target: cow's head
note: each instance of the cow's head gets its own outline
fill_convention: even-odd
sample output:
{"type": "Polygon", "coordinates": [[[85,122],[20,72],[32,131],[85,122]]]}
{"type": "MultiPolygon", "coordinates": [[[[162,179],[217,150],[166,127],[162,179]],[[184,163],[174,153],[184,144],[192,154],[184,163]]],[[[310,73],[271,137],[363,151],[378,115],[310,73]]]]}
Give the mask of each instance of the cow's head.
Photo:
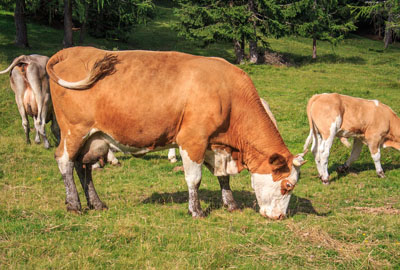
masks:
{"type": "Polygon", "coordinates": [[[298,181],[300,173],[300,168],[306,161],[303,160],[304,153],[294,156],[291,162],[286,160],[283,156],[276,154],[270,156],[267,162],[271,169],[272,173],[266,174],[252,173],[251,178],[252,186],[255,191],[258,204],[260,208],[260,214],[271,219],[282,219],[286,216],[286,212],[290,201],[291,193],[298,181]]]}

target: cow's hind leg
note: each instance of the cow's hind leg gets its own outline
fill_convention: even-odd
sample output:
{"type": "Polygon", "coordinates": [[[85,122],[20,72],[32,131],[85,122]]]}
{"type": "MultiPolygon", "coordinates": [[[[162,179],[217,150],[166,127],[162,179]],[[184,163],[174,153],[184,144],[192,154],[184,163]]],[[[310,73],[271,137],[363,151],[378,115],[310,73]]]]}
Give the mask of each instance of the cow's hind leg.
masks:
{"type": "Polygon", "coordinates": [[[72,137],[69,133],[66,137],[63,133],[61,141],[55,152],[55,157],[65,185],[66,193],[66,198],[65,202],[67,206],[67,211],[77,212],[81,212],[81,205],[78,193],[75,184],[73,176],[74,162],[72,158],[76,155],[79,150],[81,146],[81,138],[84,136],[80,134],[76,137],[72,137]]]}
{"type": "Polygon", "coordinates": [[[65,187],[66,191],[66,198],[65,202],[68,211],[77,212],[77,213],[81,212],[81,205],[77,190],[75,184],[73,177],[74,162],[70,160],[69,161],[68,154],[64,154],[59,158],[57,160],[58,165],[60,172],[61,172],[65,187]]]}
{"type": "Polygon", "coordinates": [[[16,96],[16,101],[18,108],[22,121],[22,126],[24,130],[26,141],[27,144],[31,144],[30,138],[29,135],[30,131],[29,122],[27,115],[22,102],[22,98],[16,96]]]}
{"type": "MultiPolygon", "coordinates": [[[[193,147],[189,150],[180,146],[180,152],[182,159],[184,169],[185,177],[188,186],[189,198],[189,204],[188,208],[189,214],[191,214],[193,218],[201,217],[205,216],[201,208],[199,199],[198,194],[199,187],[201,182],[202,172],[202,167],[203,159],[197,160],[199,158],[191,158],[190,154],[196,151],[196,147],[191,146],[193,147]]],[[[192,156],[204,156],[205,147],[201,147],[202,154],[196,153],[198,154],[192,154],[192,156]]]]}
{"type": "Polygon", "coordinates": [[[332,145],[337,132],[339,129],[341,125],[342,120],[340,116],[338,116],[333,122],[330,127],[329,130],[324,131],[324,134],[320,134],[322,135],[322,140],[319,140],[318,153],[320,161],[321,176],[321,180],[324,184],[328,185],[329,183],[328,162],[330,151],[330,149],[332,145]]]}
{"type": "Polygon", "coordinates": [[[84,164],[80,161],[76,161],[75,163],[75,167],[87,200],[87,204],[89,209],[93,209],[100,210],[107,209],[107,208],[106,204],[101,201],[95,189],[92,178],[92,166],[88,164],[84,164]]]}
{"type": "Polygon", "coordinates": [[[176,163],[177,161],[175,148],[170,148],[168,151],[168,160],[172,163],[176,163]]]}
{"type": "Polygon", "coordinates": [[[11,85],[12,88],[15,93],[15,98],[18,110],[20,114],[22,121],[22,125],[25,133],[26,139],[26,143],[28,144],[32,143],[30,141],[29,135],[30,129],[27,114],[24,107],[23,100],[25,89],[25,83],[21,74],[18,69],[13,69],[11,73],[10,81],[11,85]]]}
{"type": "Polygon", "coordinates": [[[337,168],[337,170],[339,173],[343,173],[347,172],[351,164],[356,160],[357,160],[361,152],[363,144],[361,140],[356,138],[354,138],[353,145],[350,157],[347,159],[345,163],[337,168]]]}
{"type": "Polygon", "coordinates": [[[219,176],[217,177],[221,188],[223,204],[230,212],[238,209],[238,206],[236,202],[233,197],[229,182],[229,175],[227,176],[219,176]]]}

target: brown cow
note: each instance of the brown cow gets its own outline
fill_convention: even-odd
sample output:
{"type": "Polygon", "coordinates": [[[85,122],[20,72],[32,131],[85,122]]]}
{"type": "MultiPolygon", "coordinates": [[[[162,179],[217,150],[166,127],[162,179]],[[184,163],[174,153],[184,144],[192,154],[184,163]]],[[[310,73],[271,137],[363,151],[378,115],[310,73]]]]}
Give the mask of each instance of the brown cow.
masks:
{"type": "Polygon", "coordinates": [[[89,207],[97,209],[107,208],[96,193],[92,180],[91,167],[81,164],[95,162],[99,157],[107,154],[109,144],[121,151],[139,154],[179,146],[189,193],[189,211],[193,217],[204,216],[198,197],[198,190],[202,175],[201,167],[203,162],[217,175],[221,186],[223,202],[231,210],[237,208],[229,186],[229,175],[237,173],[246,167],[251,173],[251,179],[262,215],[277,219],[285,217],[291,193],[298,180],[300,167],[304,161],[301,155],[293,156],[285,145],[278,131],[264,109],[251,79],[241,70],[223,59],[203,57],[175,52],[129,51],[106,51],[88,47],[75,47],[60,51],[49,59],[47,67],[54,107],[61,130],[61,141],[55,156],[65,184],[67,210],[80,211],[81,205],[73,178],[74,164],[84,189],[89,207]],[[99,141],[103,142],[102,152],[92,145],[99,141]]]}
{"type": "Polygon", "coordinates": [[[385,177],[380,161],[380,147],[392,147],[400,151],[400,120],[391,108],[383,104],[376,100],[368,100],[334,93],[332,94],[325,94],[315,95],[308,101],[307,112],[310,128],[310,132],[303,149],[307,149],[312,139],[312,153],[314,154],[316,163],[320,178],[324,184],[329,184],[328,163],[329,153],[335,136],[339,137],[346,146],[350,146],[346,138],[354,137],[352,152],[350,156],[344,164],[338,168],[339,173],[347,170],[351,164],[359,157],[363,143],[368,146],[379,177],[385,177]]]}
{"type": "Polygon", "coordinates": [[[34,117],[34,124],[36,131],[35,142],[40,144],[40,135],[42,135],[45,148],[49,148],[50,145],[47,139],[45,128],[45,124],[51,120],[52,120],[51,130],[59,141],[59,132],[57,123],[53,113],[49,88],[49,81],[46,72],[46,64],[49,58],[47,56],[37,55],[21,55],[13,60],[13,61],[8,68],[0,72],[2,74],[10,72],[10,85],[15,94],[15,97],[18,109],[22,119],[22,123],[26,137],[26,142],[30,144],[29,132],[30,130],[28,116],[34,117]]]}

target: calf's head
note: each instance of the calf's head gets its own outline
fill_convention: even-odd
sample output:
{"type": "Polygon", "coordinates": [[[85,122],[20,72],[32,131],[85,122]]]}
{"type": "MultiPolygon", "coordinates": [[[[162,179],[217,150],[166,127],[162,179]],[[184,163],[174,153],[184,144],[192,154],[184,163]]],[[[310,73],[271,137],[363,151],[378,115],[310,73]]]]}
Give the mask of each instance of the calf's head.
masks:
{"type": "Polygon", "coordinates": [[[294,156],[292,160],[286,160],[283,156],[276,154],[271,155],[267,161],[266,165],[270,167],[271,173],[252,173],[251,178],[252,186],[256,194],[257,201],[260,208],[260,214],[271,219],[283,219],[286,215],[292,191],[297,183],[300,173],[300,168],[305,162],[303,159],[304,153],[294,156]]]}

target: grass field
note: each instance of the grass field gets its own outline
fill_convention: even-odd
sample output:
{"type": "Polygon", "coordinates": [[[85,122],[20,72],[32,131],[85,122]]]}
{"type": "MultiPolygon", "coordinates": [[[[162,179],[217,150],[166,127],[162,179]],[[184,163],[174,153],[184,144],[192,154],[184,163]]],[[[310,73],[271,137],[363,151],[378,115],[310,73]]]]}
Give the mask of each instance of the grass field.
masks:
{"type": "MultiPolygon", "coordinates": [[[[202,209],[208,209],[209,215],[202,219],[192,219],[187,213],[187,188],[182,172],[173,172],[175,165],[168,162],[165,152],[152,153],[140,158],[117,154],[123,166],[106,168],[94,173],[94,181],[100,196],[109,207],[108,211],[86,211],[80,215],[68,213],[64,206],[65,191],[63,182],[54,158],[54,147],[47,151],[40,145],[26,145],[20,117],[16,107],[13,93],[10,89],[8,76],[4,75],[0,77],[0,269],[275,269],[400,269],[400,153],[393,150],[382,149],[382,164],[386,174],[386,179],[377,178],[374,165],[366,147],[347,175],[338,175],[334,170],[349,157],[350,151],[337,141],[332,148],[330,159],[331,185],[324,187],[317,178],[317,171],[311,153],[305,157],[310,161],[302,167],[301,179],[292,196],[288,218],[282,221],[267,220],[257,213],[256,199],[250,184],[249,172],[243,172],[230,180],[234,195],[243,210],[230,213],[222,207],[218,181],[205,169],[200,191],[202,209]]],[[[293,37],[270,41],[272,49],[290,58],[297,65],[290,67],[277,67],[265,65],[245,65],[241,66],[252,78],[261,96],[268,101],[277,120],[280,132],[292,153],[300,152],[308,133],[308,126],[305,108],[308,99],[315,93],[334,92],[371,99],[378,99],[400,114],[400,47],[398,43],[384,51],[382,43],[353,35],[336,47],[323,42],[318,43],[318,61],[311,61],[311,40],[293,37]]],[[[180,39],[170,27],[174,20],[170,7],[159,7],[157,20],[135,30],[128,44],[87,38],[86,44],[107,49],[134,49],[177,50],[202,55],[220,56],[233,61],[233,51],[229,44],[219,44],[199,49],[195,43],[180,39]]],[[[12,14],[0,12],[0,70],[6,68],[17,55],[37,53],[50,56],[61,48],[63,32],[34,24],[28,24],[30,49],[19,49],[13,46],[14,26],[12,14]]],[[[79,185],[80,197],[85,207],[84,195],[79,185]]]]}

